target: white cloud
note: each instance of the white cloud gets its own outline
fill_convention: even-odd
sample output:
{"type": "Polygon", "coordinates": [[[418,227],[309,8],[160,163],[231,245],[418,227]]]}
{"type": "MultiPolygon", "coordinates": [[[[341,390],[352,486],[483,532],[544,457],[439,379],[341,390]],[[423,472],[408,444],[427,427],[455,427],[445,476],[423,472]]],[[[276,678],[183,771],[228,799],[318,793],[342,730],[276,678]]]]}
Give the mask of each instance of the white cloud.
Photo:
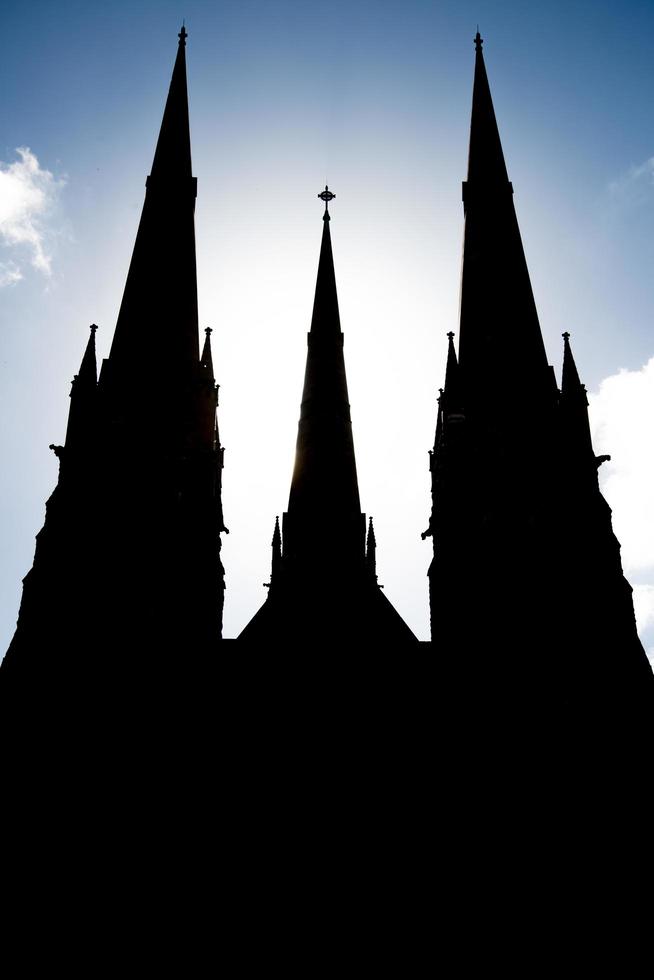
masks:
{"type": "MultiPolygon", "coordinates": [[[[595,454],[610,454],[612,459],[600,468],[601,489],[612,510],[613,529],[621,545],[622,562],[626,577],[632,583],[634,607],[639,634],[647,649],[654,638],[654,356],[638,371],[623,370],[601,381],[598,392],[590,394],[590,414],[595,454]]],[[[654,667],[654,647],[647,653],[654,667]]]]}
{"type": "MultiPolygon", "coordinates": [[[[5,247],[12,249],[14,255],[19,256],[22,250],[27,250],[32,266],[48,278],[51,274],[51,257],[48,245],[53,230],[48,227],[48,221],[64,183],[64,179],[56,179],[50,171],[41,168],[37,158],[27,146],[16,149],[19,159],[10,164],[0,163],[0,240],[5,247]]],[[[20,267],[13,261],[0,264],[0,286],[10,285],[23,277],[20,267]]]]}
{"type": "Polygon", "coordinates": [[[22,274],[18,266],[14,262],[10,261],[8,262],[0,262],[0,288],[10,285],[13,285],[23,278],[22,274]]]}
{"type": "Polygon", "coordinates": [[[621,370],[616,374],[602,381],[598,392],[590,395],[590,412],[595,452],[599,454],[611,454],[611,461],[603,465],[600,472],[603,493],[613,510],[613,523],[615,532],[622,546],[623,564],[627,573],[641,573],[651,570],[654,582],[654,356],[638,371],[621,370]]]}
{"type": "Polygon", "coordinates": [[[643,633],[654,626],[654,584],[636,585],[633,588],[633,599],[637,625],[639,633],[643,633]]]}

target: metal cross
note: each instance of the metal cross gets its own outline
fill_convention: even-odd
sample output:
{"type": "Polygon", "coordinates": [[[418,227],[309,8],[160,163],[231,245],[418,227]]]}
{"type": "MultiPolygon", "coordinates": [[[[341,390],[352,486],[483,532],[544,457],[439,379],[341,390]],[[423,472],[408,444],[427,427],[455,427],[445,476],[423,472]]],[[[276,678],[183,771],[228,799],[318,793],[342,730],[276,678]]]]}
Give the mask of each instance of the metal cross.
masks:
{"type": "Polygon", "coordinates": [[[335,198],[336,195],[329,190],[328,185],[326,185],[325,190],[317,195],[319,198],[325,202],[325,210],[328,214],[328,203],[335,198]]]}

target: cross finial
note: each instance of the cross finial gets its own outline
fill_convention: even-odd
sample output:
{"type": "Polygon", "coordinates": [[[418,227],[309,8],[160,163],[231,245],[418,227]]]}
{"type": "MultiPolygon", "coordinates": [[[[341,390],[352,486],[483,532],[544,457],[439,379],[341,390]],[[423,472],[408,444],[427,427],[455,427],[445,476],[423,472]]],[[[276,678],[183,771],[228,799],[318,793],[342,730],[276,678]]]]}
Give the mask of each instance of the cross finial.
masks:
{"type": "Polygon", "coordinates": [[[90,330],[93,335],[95,334],[98,329],[98,326],[95,324],[91,324],[90,326],[90,330]]]}
{"type": "Polygon", "coordinates": [[[336,195],[329,190],[328,185],[325,185],[325,189],[317,195],[319,198],[325,202],[325,213],[322,220],[330,220],[328,209],[328,205],[330,201],[334,199],[336,195]]]}
{"type": "Polygon", "coordinates": [[[181,30],[178,35],[180,45],[185,46],[186,39],[188,35],[185,29],[185,22],[183,21],[181,30]]]}
{"type": "Polygon", "coordinates": [[[478,24],[477,27],[477,31],[474,39],[475,47],[477,52],[481,52],[483,41],[479,31],[478,24]]]}
{"type": "Polygon", "coordinates": [[[212,333],[213,332],[212,328],[208,327],[204,331],[208,338],[212,333]]]}
{"type": "Polygon", "coordinates": [[[570,333],[566,331],[566,332],[563,333],[562,336],[566,342],[568,341],[570,337],[570,333]]]}
{"type": "Polygon", "coordinates": [[[447,336],[449,340],[453,340],[455,335],[454,332],[451,331],[447,333],[447,336]]]}

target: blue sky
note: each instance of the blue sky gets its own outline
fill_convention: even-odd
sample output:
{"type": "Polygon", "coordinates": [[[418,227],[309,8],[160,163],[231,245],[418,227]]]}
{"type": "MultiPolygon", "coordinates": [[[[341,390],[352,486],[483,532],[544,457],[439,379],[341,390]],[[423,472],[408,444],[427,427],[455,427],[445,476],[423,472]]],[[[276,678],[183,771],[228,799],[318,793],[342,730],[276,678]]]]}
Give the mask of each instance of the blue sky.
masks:
{"type": "Polygon", "coordinates": [[[651,56],[654,10],[652,3],[396,2],[60,2],[4,3],[0,86],[0,388],[2,426],[0,649],[9,642],[46,499],[56,482],[56,460],[47,447],[64,439],[70,379],[77,370],[91,322],[99,323],[98,354],[108,354],[183,17],[189,33],[187,51],[194,171],[198,178],[197,233],[200,324],[213,326],[214,361],[221,388],[220,425],[226,450],[224,504],[229,533],[223,552],[227,573],[226,635],[235,635],[264,600],[274,519],[287,504],[321,227],[318,192],[327,181],[335,192],[332,231],[363,509],[376,519],[379,573],[388,595],[420,637],[428,636],[427,569],[431,544],[420,542],[430,509],[427,451],[433,440],[436,392],[443,379],[447,330],[457,329],[462,231],[461,181],[465,178],[476,25],[480,26],[494,101],[548,354],[560,378],[563,330],[570,330],[578,366],[591,395],[597,450],[613,456],[602,469],[629,580],[636,584],[641,632],[648,648],[654,648],[654,363],[654,276],[654,73],[651,56]]]}

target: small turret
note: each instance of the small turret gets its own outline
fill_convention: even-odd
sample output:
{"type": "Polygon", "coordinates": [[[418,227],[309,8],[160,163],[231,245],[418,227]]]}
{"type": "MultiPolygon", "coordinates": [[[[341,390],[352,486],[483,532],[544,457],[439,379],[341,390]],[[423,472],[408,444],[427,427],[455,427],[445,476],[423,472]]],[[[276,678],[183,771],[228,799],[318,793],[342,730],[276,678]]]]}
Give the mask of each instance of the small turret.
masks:
{"type": "Polygon", "coordinates": [[[577,465],[595,461],[588,412],[588,400],[585,386],[581,383],[571,348],[569,332],[563,332],[564,348],[560,405],[562,436],[570,463],[577,465]]]}
{"type": "Polygon", "coordinates": [[[448,351],[446,368],[445,383],[443,391],[443,408],[447,419],[462,417],[463,403],[459,367],[454,344],[454,332],[447,333],[448,341],[448,351]]]}
{"type": "Polygon", "coordinates": [[[272,552],[271,575],[270,588],[278,584],[282,561],[282,542],[279,521],[279,515],[275,520],[275,526],[272,541],[272,552]]]}
{"type": "Polygon", "coordinates": [[[377,582],[376,563],[376,540],[373,523],[373,519],[371,516],[369,520],[366,549],[366,565],[371,578],[375,583],[377,582]]]}
{"type": "Polygon", "coordinates": [[[212,333],[212,329],[208,327],[205,330],[205,340],[200,360],[200,365],[201,375],[204,380],[215,383],[210,337],[212,333]]]}
{"type": "Polygon", "coordinates": [[[93,436],[96,423],[97,393],[97,373],[95,335],[98,327],[94,323],[90,327],[90,334],[78,374],[74,376],[70,394],[71,401],[65,443],[66,450],[70,453],[88,445],[93,436]]]}

